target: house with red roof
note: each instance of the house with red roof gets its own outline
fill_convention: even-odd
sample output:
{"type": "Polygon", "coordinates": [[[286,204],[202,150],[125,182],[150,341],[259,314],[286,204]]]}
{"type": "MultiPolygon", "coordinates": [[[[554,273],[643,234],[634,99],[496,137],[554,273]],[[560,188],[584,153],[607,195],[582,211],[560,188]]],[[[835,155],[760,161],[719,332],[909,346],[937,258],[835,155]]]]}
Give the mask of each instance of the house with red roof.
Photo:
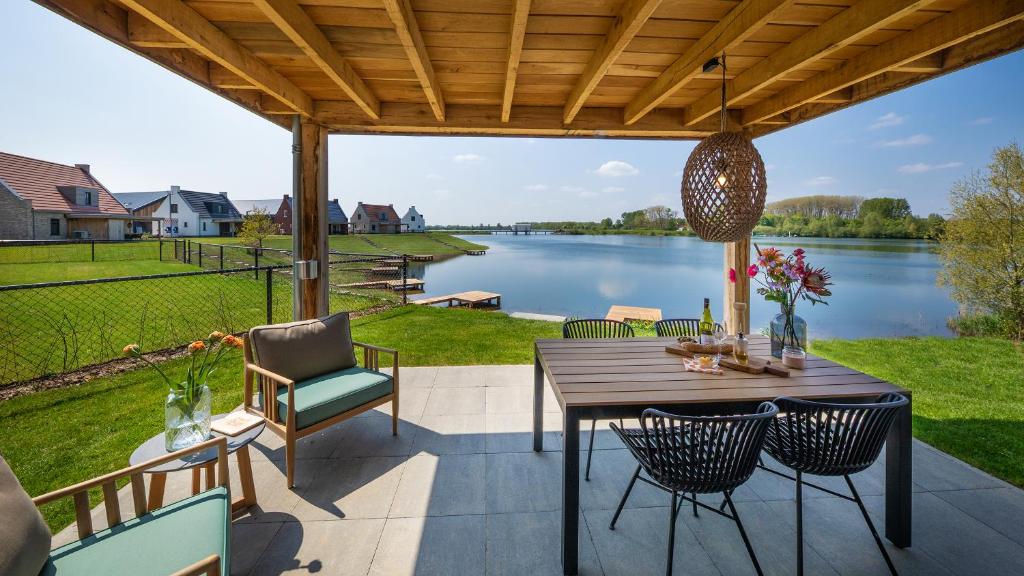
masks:
{"type": "Polygon", "coordinates": [[[359,202],[357,208],[349,219],[349,227],[353,233],[373,234],[378,233],[402,233],[402,222],[392,204],[384,205],[366,204],[359,202]]]}
{"type": "Polygon", "coordinates": [[[0,152],[0,239],[42,240],[85,239],[101,239],[120,240],[125,238],[126,225],[133,217],[92,174],[88,164],[67,165],[0,152]]]}

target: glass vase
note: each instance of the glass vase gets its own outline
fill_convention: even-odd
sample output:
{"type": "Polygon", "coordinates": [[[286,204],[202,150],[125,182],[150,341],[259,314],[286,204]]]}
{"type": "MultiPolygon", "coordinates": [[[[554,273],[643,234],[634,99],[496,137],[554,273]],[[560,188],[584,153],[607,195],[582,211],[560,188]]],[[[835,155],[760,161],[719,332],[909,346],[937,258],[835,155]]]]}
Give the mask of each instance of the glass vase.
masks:
{"type": "Polygon", "coordinates": [[[210,436],[212,397],[209,387],[205,384],[196,387],[189,393],[188,387],[184,384],[177,389],[169,391],[165,405],[165,445],[168,452],[174,451],[186,448],[207,440],[210,436]]]}
{"type": "Polygon", "coordinates": [[[792,347],[806,350],[807,336],[807,326],[805,320],[796,314],[793,305],[783,305],[780,312],[770,323],[770,331],[771,353],[774,358],[782,358],[784,347],[792,347]]]}

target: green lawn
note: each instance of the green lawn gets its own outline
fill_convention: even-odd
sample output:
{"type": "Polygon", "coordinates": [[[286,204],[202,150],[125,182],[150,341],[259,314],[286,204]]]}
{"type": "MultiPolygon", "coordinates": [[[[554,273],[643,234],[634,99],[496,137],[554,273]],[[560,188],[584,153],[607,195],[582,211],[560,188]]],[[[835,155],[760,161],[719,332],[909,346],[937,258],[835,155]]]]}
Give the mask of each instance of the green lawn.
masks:
{"type": "Polygon", "coordinates": [[[196,270],[195,266],[171,260],[141,260],[137,261],[69,262],[0,264],[0,285],[7,285],[119,277],[170,273],[196,270]]]}
{"type": "Polygon", "coordinates": [[[1024,379],[1024,356],[1018,345],[1005,340],[982,338],[905,338],[901,339],[833,340],[813,342],[812,349],[814,353],[907,388],[913,392],[913,430],[916,437],[960,459],[1018,486],[1024,487],[1024,390],[1020,387],[1024,379]]]}
{"type": "MultiPolygon", "coordinates": [[[[95,261],[140,260],[160,260],[160,242],[153,240],[148,241],[114,242],[100,242],[46,243],[35,245],[0,245],[0,264],[25,263],[44,263],[77,261],[84,262],[95,261]]],[[[173,252],[173,245],[165,240],[163,250],[173,252]]],[[[168,255],[165,251],[163,259],[169,259],[168,255]]]]}
{"type": "MultiPolygon", "coordinates": [[[[145,439],[162,430],[164,388],[149,370],[142,369],[93,380],[80,386],[43,392],[0,402],[0,419],[4,424],[4,433],[0,435],[0,450],[30,494],[36,495],[123,467],[134,448],[145,439]]],[[[409,306],[353,320],[353,335],[356,340],[400,349],[403,366],[429,365],[531,363],[533,340],[538,338],[559,336],[560,324],[514,319],[499,313],[409,306]]],[[[216,412],[228,411],[241,403],[241,354],[232,352],[236,356],[223,364],[210,380],[216,412]]],[[[74,519],[71,505],[61,504],[44,510],[52,529],[60,529],[74,519]]],[[[170,374],[183,373],[186,358],[165,363],[164,368],[170,374]]]]}
{"type": "MultiPolygon", "coordinates": [[[[331,235],[327,238],[331,249],[347,253],[372,254],[383,254],[452,255],[461,253],[461,250],[446,245],[440,241],[446,242],[463,249],[484,250],[487,246],[471,242],[444,233],[418,233],[410,234],[331,235]],[[373,243],[368,243],[364,238],[373,243]]],[[[282,236],[269,237],[264,243],[264,247],[292,250],[292,236],[282,236]]],[[[210,238],[209,243],[233,244],[240,243],[238,238],[210,238]]],[[[195,239],[195,241],[208,242],[203,239],[195,239]]]]}

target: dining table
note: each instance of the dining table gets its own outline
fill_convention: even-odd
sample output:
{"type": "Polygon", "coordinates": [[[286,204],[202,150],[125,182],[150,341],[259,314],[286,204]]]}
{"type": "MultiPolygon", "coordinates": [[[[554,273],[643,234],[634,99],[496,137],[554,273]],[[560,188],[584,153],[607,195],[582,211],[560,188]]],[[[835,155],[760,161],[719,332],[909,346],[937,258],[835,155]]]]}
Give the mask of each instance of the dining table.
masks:
{"type": "MultiPolygon", "coordinates": [[[[892,391],[902,394],[911,400],[902,408],[888,434],[885,452],[885,535],[897,548],[911,546],[912,444],[911,429],[912,396],[909,390],[809,353],[803,370],[791,369],[787,377],[767,373],[755,374],[723,368],[720,375],[685,370],[686,357],[668,352],[665,347],[676,344],[678,339],[659,337],[591,339],[537,339],[535,345],[533,424],[533,449],[538,452],[543,450],[544,385],[548,384],[562,412],[562,489],[561,556],[564,575],[574,575],[578,573],[579,551],[578,541],[580,500],[580,419],[638,418],[647,407],[688,415],[737,414],[754,410],[760,403],[784,396],[809,400],[865,402],[892,391]]],[[[770,355],[770,341],[766,336],[750,336],[750,356],[781,364],[770,355]]]]}

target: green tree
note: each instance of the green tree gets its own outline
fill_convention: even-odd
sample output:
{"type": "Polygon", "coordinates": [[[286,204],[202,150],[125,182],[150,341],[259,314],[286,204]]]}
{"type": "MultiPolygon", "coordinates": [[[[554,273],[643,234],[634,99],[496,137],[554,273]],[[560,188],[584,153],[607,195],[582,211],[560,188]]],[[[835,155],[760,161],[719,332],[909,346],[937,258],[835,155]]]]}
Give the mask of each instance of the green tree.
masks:
{"type": "Polygon", "coordinates": [[[858,213],[858,217],[862,219],[871,214],[876,214],[883,219],[890,220],[901,220],[906,217],[912,215],[909,203],[905,198],[893,198],[881,197],[864,200],[860,205],[858,213]]]}
{"type": "Polygon", "coordinates": [[[265,209],[260,208],[256,208],[245,215],[237,235],[246,244],[255,248],[262,248],[264,240],[270,236],[281,233],[279,226],[272,221],[270,216],[265,209]]]}
{"type": "Polygon", "coordinates": [[[1024,336],[1024,152],[1016,142],[995,151],[987,172],[975,174],[955,184],[950,196],[952,216],[945,224],[945,230],[940,239],[940,256],[943,266],[938,279],[940,284],[951,288],[953,298],[969,313],[993,314],[1005,322],[1011,335],[1018,339],[1024,336]]]}

